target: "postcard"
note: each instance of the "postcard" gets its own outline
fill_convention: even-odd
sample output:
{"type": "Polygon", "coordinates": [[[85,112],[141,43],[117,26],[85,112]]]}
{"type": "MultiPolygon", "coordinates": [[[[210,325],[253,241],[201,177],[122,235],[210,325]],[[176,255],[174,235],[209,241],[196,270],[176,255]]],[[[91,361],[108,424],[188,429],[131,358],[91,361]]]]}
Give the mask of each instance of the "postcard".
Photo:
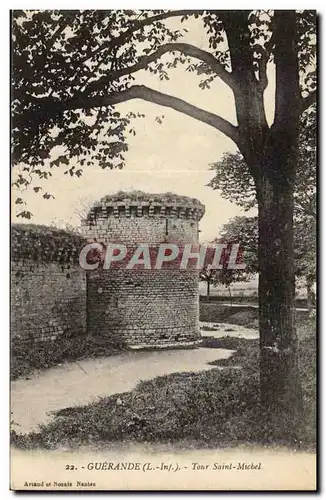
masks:
{"type": "Polygon", "coordinates": [[[10,489],[29,491],[194,491],[316,491],[316,344],[316,261],[317,95],[316,12],[309,10],[52,10],[12,10],[11,15],[11,310],[10,415],[11,458],[10,489]]]}

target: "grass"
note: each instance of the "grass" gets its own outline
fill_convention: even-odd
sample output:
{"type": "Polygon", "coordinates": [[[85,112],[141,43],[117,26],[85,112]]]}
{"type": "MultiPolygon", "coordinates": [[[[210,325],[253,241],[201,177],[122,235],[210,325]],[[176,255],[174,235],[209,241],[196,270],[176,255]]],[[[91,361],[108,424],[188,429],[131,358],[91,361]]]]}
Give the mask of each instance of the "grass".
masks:
{"type": "Polygon", "coordinates": [[[204,322],[217,323],[221,322],[223,323],[236,324],[251,328],[258,328],[258,309],[245,306],[234,308],[216,303],[212,302],[202,302],[200,304],[200,320],[204,322]]]}
{"type": "MultiPolygon", "coordinates": [[[[200,301],[200,320],[204,322],[214,323],[218,322],[241,325],[250,328],[258,328],[258,308],[244,305],[240,305],[237,307],[231,307],[227,305],[210,302],[200,301]]],[[[307,311],[303,311],[297,310],[296,315],[299,323],[306,320],[309,316],[307,311]]]]}
{"type": "Polygon", "coordinates": [[[207,337],[203,339],[202,346],[210,348],[219,348],[233,350],[235,351],[232,356],[226,359],[221,359],[210,363],[211,365],[231,367],[232,366],[240,366],[248,373],[257,371],[259,360],[259,341],[255,339],[246,339],[230,337],[214,338],[207,337]]]}
{"type": "Polygon", "coordinates": [[[105,356],[109,356],[121,352],[124,348],[123,344],[111,343],[106,339],[88,336],[83,335],[69,338],[63,338],[38,345],[34,344],[30,346],[17,345],[12,347],[11,352],[11,361],[10,365],[11,379],[14,380],[18,378],[26,377],[35,371],[43,370],[62,363],[87,358],[105,356]]]}
{"type": "Polygon", "coordinates": [[[205,347],[236,349],[235,353],[228,360],[218,361],[212,370],[198,373],[187,373],[173,374],[156,378],[150,381],[142,382],[133,391],[104,398],[87,406],[67,408],[57,412],[53,421],[36,432],[21,436],[12,431],[12,442],[17,446],[25,448],[51,448],[60,445],[74,446],[118,441],[159,442],[171,442],[176,443],[195,442],[198,447],[212,447],[237,446],[241,444],[287,444],[291,441],[292,446],[310,449],[314,448],[316,419],[315,418],[316,404],[315,325],[309,320],[300,330],[300,365],[305,409],[300,433],[293,444],[291,421],[281,428],[278,423],[265,419],[259,404],[259,372],[258,368],[259,350],[258,340],[233,339],[227,337],[219,339],[208,338],[203,340],[205,347]]]}

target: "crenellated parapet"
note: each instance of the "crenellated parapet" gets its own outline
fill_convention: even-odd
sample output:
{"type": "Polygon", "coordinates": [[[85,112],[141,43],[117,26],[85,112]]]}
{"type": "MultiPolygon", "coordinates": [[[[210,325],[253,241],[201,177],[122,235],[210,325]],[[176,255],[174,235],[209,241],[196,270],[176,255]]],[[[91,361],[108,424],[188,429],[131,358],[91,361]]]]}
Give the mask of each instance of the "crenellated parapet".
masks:
{"type": "Polygon", "coordinates": [[[94,204],[89,213],[86,221],[83,221],[83,225],[92,225],[99,221],[108,219],[110,217],[126,217],[167,218],[189,219],[199,221],[205,213],[205,209],[204,205],[194,198],[176,195],[172,193],[158,194],[151,194],[138,191],[132,193],[127,193],[121,192],[114,195],[109,195],[104,197],[99,201],[94,204]]]}

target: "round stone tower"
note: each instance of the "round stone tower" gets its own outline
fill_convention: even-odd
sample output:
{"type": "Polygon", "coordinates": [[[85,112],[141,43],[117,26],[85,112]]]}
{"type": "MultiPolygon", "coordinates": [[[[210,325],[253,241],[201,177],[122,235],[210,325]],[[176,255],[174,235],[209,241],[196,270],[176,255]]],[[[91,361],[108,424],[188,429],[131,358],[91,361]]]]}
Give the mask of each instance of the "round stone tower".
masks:
{"type": "MultiPolygon", "coordinates": [[[[143,269],[114,268],[87,271],[87,326],[89,334],[102,336],[134,348],[151,348],[195,345],[200,338],[199,323],[199,294],[198,271],[193,268],[180,269],[180,266],[158,269],[143,269]]],[[[130,193],[121,192],[103,198],[93,205],[83,225],[85,235],[88,239],[104,244],[117,243],[126,245],[129,249],[143,243],[156,247],[162,243],[187,244],[198,244],[198,223],[205,211],[204,206],[196,199],[168,193],[155,195],[137,191],[130,193]]]]}

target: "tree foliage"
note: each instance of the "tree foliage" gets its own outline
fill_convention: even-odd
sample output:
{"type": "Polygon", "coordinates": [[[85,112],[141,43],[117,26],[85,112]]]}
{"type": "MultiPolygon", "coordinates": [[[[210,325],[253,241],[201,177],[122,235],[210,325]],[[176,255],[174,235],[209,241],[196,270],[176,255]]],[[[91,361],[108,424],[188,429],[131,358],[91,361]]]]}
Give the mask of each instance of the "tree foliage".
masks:
{"type": "MultiPolygon", "coordinates": [[[[295,181],[294,204],[294,232],[295,272],[297,277],[305,277],[307,282],[314,282],[316,278],[316,213],[317,201],[316,178],[317,174],[316,121],[316,105],[313,105],[302,114],[300,126],[298,161],[295,181]]],[[[216,173],[208,185],[217,191],[225,198],[247,210],[257,206],[255,183],[240,152],[234,154],[225,153],[221,161],[214,163],[211,167],[216,173]]],[[[246,227],[252,223],[252,239],[247,239],[244,244],[246,250],[250,252],[258,267],[258,221],[256,217],[237,217],[224,227],[223,231],[227,231],[227,237],[235,236],[240,241],[246,233],[246,227]]]]}
{"type": "MultiPolygon", "coordinates": [[[[65,10],[25,11],[17,10],[12,12],[12,163],[22,166],[14,180],[17,187],[25,188],[36,177],[43,179],[51,177],[51,168],[63,166],[66,174],[80,176],[84,167],[95,163],[104,168],[123,168],[128,145],[125,136],[136,133],[132,124],[137,117],[134,113],[122,114],[114,107],[119,102],[139,98],[170,107],[215,127],[237,143],[247,163],[249,159],[248,145],[243,127],[250,117],[242,101],[242,93],[246,93],[246,79],[250,78],[258,93],[262,93],[267,85],[267,64],[274,61],[276,24],[274,11],[163,11],[118,10],[114,11],[92,10],[65,10]],[[170,78],[170,70],[180,64],[184,65],[185,71],[197,73],[199,88],[209,89],[213,80],[220,79],[230,87],[237,97],[238,127],[234,126],[222,117],[196,107],[183,100],[133,83],[138,70],[146,69],[162,80],[170,78]],[[201,26],[208,50],[183,42],[182,38],[188,30],[186,20],[196,18],[197,26],[201,26]],[[179,30],[169,28],[169,18],[177,18],[181,21],[179,30]],[[245,76],[242,60],[246,66],[245,76]]],[[[311,11],[297,12],[298,50],[301,79],[301,104],[304,109],[313,101],[316,79],[314,67],[315,55],[315,14],[311,11]]],[[[258,111],[266,128],[263,108],[258,111]]]]}
{"type": "MultiPolygon", "coordinates": [[[[316,198],[316,168],[317,164],[316,155],[316,141],[317,137],[316,130],[316,104],[306,110],[301,117],[297,168],[295,180],[294,205],[294,213],[296,220],[306,216],[316,217],[316,207],[317,203],[316,198]]],[[[246,163],[240,152],[235,153],[225,153],[220,161],[212,164],[211,168],[215,173],[208,185],[219,192],[222,197],[237,204],[246,211],[257,206],[256,189],[254,180],[246,163]]]]}
{"type": "Polygon", "coordinates": [[[241,262],[246,264],[246,269],[230,269],[228,265],[223,265],[222,269],[213,269],[209,266],[205,266],[201,271],[200,278],[202,281],[206,282],[209,290],[210,285],[223,285],[227,287],[236,282],[249,281],[258,271],[258,261],[257,257],[258,247],[258,230],[257,217],[236,217],[222,226],[219,237],[213,240],[211,244],[228,244],[224,254],[222,254],[222,261],[228,264],[232,244],[239,244],[239,251],[241,254],[241,262]]]}
{"type": "MultiPolygon", "coordinates": [[[[258,217],[247,217],[239,216],[232,219],[221,228],[221,238],[215,241],[230,241],[239,242],[244,251],[244,261],[247,266],[245,270],[241,271],[228,271],[228,275],[230,282],[241,281],[246,281],[259,271],[258,260],[258,217]]],[[[295,273],[298,278],[303,277],[310,282],[316,280],[316,220],[312,217],[304,217],[296,222],[294,232],[295,268],[295,273]]],[[[217,275],[216,283],[220,282],[217,275]]]]}

